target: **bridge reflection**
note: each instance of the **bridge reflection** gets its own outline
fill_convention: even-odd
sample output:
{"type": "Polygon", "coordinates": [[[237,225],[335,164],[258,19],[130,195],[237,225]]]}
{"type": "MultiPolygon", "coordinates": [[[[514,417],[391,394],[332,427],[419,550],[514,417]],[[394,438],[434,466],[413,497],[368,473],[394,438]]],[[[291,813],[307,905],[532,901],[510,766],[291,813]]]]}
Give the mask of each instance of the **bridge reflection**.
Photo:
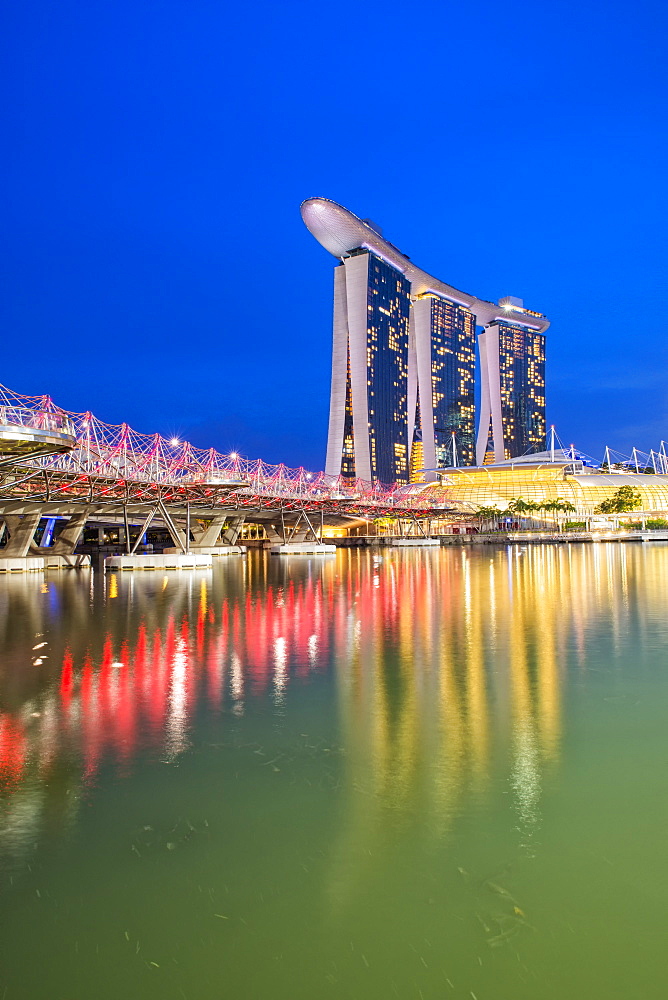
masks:
{"type": "Polygon", "coordinates": [[[45,583],[26,576],[0,578],[0,844],[10,855],[41,827],[58,828],[73,821],[82,789],[93,786],[110,767],[123,777],[147,754],[172,759],[191,748],[199,716],[241,719],[255,703],[289,719],[292,705],[320,683],[335,700],[342,751],[335,789],[348,800],[331,873],[334,895],[343,898],[364,846],[387,821],[422,824],[434,836],[442,836],[468,803],[484,803],[495,779],[506,780],[515,804],[520,841],[529,850],[539,825],[542,783],[559,761],[567,651],[578,650],[584,672],[584,636],[598,630],[613,663],[618,636],[650,616],[661,617],[668,578],[668,563],[659,548],[592,545],[499,550],[388,551],[381,557],[360,549],[340,550],[335,561],[284,562],[261,554],[196,575],[64,575],[45,583]]]}

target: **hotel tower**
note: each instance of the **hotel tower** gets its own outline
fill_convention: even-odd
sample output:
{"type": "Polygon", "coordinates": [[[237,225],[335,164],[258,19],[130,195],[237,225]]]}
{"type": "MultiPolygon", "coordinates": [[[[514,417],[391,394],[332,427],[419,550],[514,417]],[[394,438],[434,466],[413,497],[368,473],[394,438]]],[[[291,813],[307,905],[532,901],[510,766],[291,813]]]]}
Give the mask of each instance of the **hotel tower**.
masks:
{"type": "Polygon", "coordinates": [[[407,256],[383,238],[379,228],[328,199],[314,198],[301,204],[302,217],[311,234],[340,261],[334,272],[334,318],[332,375],[326,469],[328,475],[378,482],[405,484],[437,468],[496,462],[545,447],[544,332],[549,324],[543,315],[525,310],[520,300],[508,298],[496,305],[461,292],[415,267],[407,256]],[[479,338],[481,367],[481,418],[475,443],[475,328],[485,327],[479,338]]]}
{"type": "Polygon", "coordinates": [[[523,311],[523,302],[510,296],[500,301],[508,318],[489,324],[479,338],[481,381],[481,402],[476,453],[478,465],[504,461],[519,456],[543,450],[546,446],[545,391],[545,336],[540,332],[513,320],[514,313],[523,311]]]}

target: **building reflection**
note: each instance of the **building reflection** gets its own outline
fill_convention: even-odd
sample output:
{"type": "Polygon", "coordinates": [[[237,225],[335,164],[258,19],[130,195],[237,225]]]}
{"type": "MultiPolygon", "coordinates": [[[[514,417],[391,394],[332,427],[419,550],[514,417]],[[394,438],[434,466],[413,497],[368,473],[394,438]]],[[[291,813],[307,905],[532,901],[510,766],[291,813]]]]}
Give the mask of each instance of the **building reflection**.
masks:
{"type": "Polygon", "coordinates": [[[0,853],[12,854],[47,823],[58,826],[72,822],[82,790],[96,782],[102,767],[112,765],[124,775],[146,751],[174,758],[190,746],[197,709],[242,717],[253,699],[265,699],[278,712],[289,712],[292,693],[321,674],[334,679],[344,765],[339,794],[347,797],[332,869],[333,897],[344,898],[359,859],[387,824],[418,823],[438,838],[473,800],[485,803],[493,779],[501,774],[510,782],[521,842],[529,851],[540,823],[541,790],[547,774],[559,761],[567,661],[585,672],[584,639],[599,630],[614,654],[618,637],[633,627],[641,644],[645,619],[661,616],[668,579],[668,563],[659,548],[601,544],[447,551],[341,550],[335,560],[281,560],[260,553],[247,560],[232,560],[208,573],[178,576],[145,574],[0,578],[0,853]]]}

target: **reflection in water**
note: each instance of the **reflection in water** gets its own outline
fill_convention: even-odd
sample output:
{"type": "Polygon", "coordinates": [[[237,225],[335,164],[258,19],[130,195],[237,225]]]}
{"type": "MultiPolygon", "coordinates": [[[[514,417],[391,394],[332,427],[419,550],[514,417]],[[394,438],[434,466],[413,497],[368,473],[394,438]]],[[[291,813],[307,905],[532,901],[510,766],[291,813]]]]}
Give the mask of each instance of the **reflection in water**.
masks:
{"type": "MultiPolygon", "coordinates": [[[[555,828],[554,797],[573,754],[573,704],[588,689],[587,733],[601,709],[627,704],[613,686],[628,673],[629,641],[640,672],[664,634],[668,552],[663,547],[612,544],[410,551],[340,550],[335,560],[269,558],[260,552],[198,574],[62,575],[40,579],[0,577],[0,877],[5,887],[30,866],[39,845],[64,844],[87,827],[84,803],[114,801],[113,788],[136,786],[142,805],[150,777],[152,811],[169,816],[160,835],[169,852],[206,828],[195,816],[220,808],[218,838],[238,827],[234,863],[244,864],[246,838],[269,832],[244,872],[239,908],[251,897],[278,899],[280,874],[302,842],[297,873],[286,874],[285,896],[300,892],[300,878],[312,879],[299,897],[307,915],[288,909],[265,928],[265,939],[286,928],[270,959],[280,962],[290,934],[312,934],[313,955],[326,953],[315,929],[355,952],[352,927],[361,912],[387,941],[427,941],[440,932],[485,976],[482,950],[506,943],[506,931],[528,934],[540,918],[522,924],[529,889],[519,869],[545,862],[545,839],[555,828]],[[483,877],[512,861],[522,900],[483,877]],[[192,821],[180,812],[193,786],[192,821]],[[505,911],[488,889],[498,888],[505,911]],[[179,786],[177,767],[190,776],[179,786]],[[396,908],[405,923],[390,923],[396,908]]],[[[222,855],[201,850],[196,871],[182,870],[170,887],[193,886],[197,901],[189,920],[196,922],[205,883],[211,904],[222,855]]],[[[392,983],[378,978],[370,991],[353,978],[349,993],[339,991],[335,960],[324,976],[334,995],[390,996],[392,983]]],[[[305,978],[303,993],[292,993],[295,973],[285,972],[285,990],[255,995],[314,996],[322,980],[305,978]]],[[[115,837],[130,851],[124,820],[115,811],[108,823],[114,870],[115,837]]],[[[257,963],[251,946],[245,959],[238,955],[239,976],[250,975],[257,963]]],[[[563,842],[557,838],[554,884],[561,886],[563,842]]],[[[555,933],[572,926],[570,897],[555,933]]],[[[135,902],[154,898],[154,883],[144,882],[135,902]]],[[[420,994],[415,977],[404,983],[405,996],[420,994]]],[[[140,859],[153,833],[131,846],[140,859]]],[[[442,987],[451,973],[441,968],[433,973],[442,987]]],[[[295,952],[293,969],[302,971],[305,955],[295,952]]],[[[216,903],[215,912],[224,923],[227,903],[216,903]]],[[[399,980],[408,959],[396,955],[399,980]]],[[[517,977],[531,975],[517,957],[517,977]]],[[[390,944],[382,967],[395,961],[390,944]]],[[[423,975],[428,959],[416,950],[423,975]]],[[[550,887],[546,878],[535,908],[550,887]]],[[[463,996],[477,989],[471,977],[463,996]]],[[[217,940],[205,954],[219,955],[217,940]]]]}
{"type": "MultiPolygon", "coordinates": [[[[147,574],[98,576],[62,575],[42,585],[27,577],[0,579],[0,632],[3,650],[0,709],[0,763],[5,831],[41,813],[45,775],[65,769],[69,778],[47,794],[69,794],[72,784],[90,783],[106,759],[128,768],[137,752],[152,746],[173,757],[188,749],[193,715],[201,702],[217,712],[226,704],[239,715],[249,699],[269,694],[277,707],[283,704],[291,686],[315,672],[334,669],[347,763],[348,789],[373,797],[377,818],[372,820],[367,802],[361,810],[365,824],[383,823],[386,812],[422,823],[439,836],[468,800],[483,796],[493,768],[491,729],[510,735],[510,758],[507,775],[514,795],[521,840],[528,846],[540,822],[541,785],[545,768],[559,762],[564,649],[572,645],[582,654],[586,635],[599,619],[611,623],[613,647],[628,626],[628,617],[651,613],[656,592],[647,593],[635,564],[641,555],[644,575],[668,584],[668,564],[659,549],[629,551],[623,546],[531,547],[481,553],[462,550],[374,555],[364,550],[343,550],[335,562],[284,563],[261,556],[247,563],[235,560],[213,574],[155,577],[147,574]]],[[[361,847],[352,808],[350,841],[361,847]]]]}

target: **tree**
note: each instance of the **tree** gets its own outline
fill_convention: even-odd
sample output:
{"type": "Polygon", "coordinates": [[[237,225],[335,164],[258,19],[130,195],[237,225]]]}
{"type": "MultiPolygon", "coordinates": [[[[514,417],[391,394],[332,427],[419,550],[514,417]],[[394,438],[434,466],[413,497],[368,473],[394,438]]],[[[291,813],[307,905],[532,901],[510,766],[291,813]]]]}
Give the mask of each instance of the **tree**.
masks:
{"type": "Polygon", "coordinates": [[[629,485],[626,485],[621,487],[609,498],[601,502],[596,509],[597,513],[609,514],[630,512],[642,506],[642,500],[640,494],[629,485]]]}
{"type": "Polygon", "coordinates": [[[513,514],[517,514],[522,515],[531,513],[539,509],[539,506],[535,503],[531,501],[526,501],[520,498],[510,500],[508,507],[508,511],[513,514]]]}
{"type": "Polygon", "coordinates": [[[558,497],[554,504],[554,509],[557,516],[557,522],[559,530],[561,531],[561,517],[558,515],[575,512],[576,508],[571,502],[558,497]]]}
{"type": "Polygon", "coordinates": [[[561,509],[559,499],[555,499],[553,500],[549,500],[543,501],[540,505],[540,509],[545,512],[551,514],[555,515],[555,521],[559,521],[556,516],[561,509]]]}
{"type": "Polygon", "coordinates": [[[498,507],[494,506],[479,506],[476,511],[477,516],[479,519],[480,529],[482,530],[483,526],[486,521],[495,524],[501,513],[498,507]]]}
{"type": "Polygon", "coordinates": [[[559,500],[546,500],[540,504],[539,509],[551,513],[556,513],[560,509],[559,500]]]}

